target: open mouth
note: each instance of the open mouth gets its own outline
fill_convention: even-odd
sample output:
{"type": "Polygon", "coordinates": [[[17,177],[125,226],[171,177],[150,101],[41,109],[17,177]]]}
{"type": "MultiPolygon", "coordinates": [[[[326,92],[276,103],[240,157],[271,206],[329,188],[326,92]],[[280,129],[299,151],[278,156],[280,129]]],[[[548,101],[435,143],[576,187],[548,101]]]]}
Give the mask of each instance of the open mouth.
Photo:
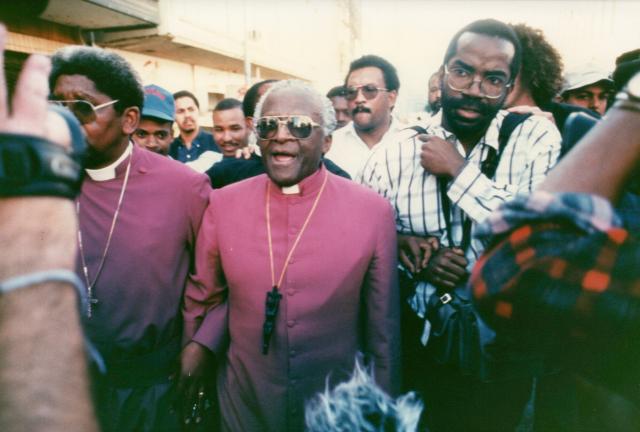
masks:
{"type": "Polygon", "coordinates": [[[272,160],[278,165],[288,165],[292,163],[296,158],[296,155],[292,153],[284,152],[272,152],[271,155],[272,160]]]}

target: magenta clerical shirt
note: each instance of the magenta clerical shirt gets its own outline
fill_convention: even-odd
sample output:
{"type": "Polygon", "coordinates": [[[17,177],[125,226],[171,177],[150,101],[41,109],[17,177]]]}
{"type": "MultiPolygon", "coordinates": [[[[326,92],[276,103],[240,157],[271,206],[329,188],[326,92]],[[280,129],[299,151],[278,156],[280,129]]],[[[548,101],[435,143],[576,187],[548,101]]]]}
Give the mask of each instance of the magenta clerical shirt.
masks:
{"type": "MultiPolygon", "coordinates": [[[[268,176],[261,175],[213,192],[198,236],[196,258],[196,276],[191,280],[185,303],[185,319],[191,332],[202,322],[193,339],[219,353],[226,348],[219,370],[218,387],[223,429],[234,431],[300,431],[304,429],[304,402],[325,388],[327,376],[331,385],[349,376],[353,369],[356,356],[360,351],[373,364],[376,380],[386,391],[395,392],[398,386],[399,352],[399,297],[396,278],[396,236],[393,212],[388,202],[366,188],[329,173],[326,187],[317,207],[291,259],[280,291],[283,295],[268,355],[261,353],[266,294],[272,287],[269,261],[265,206],[268,176]],[[228,306],[228,347],[222,345],[226,315],[221,312],[228,306]]],[[[279,275],[288,251],[302,226],[317,195],[327,171],[323,168],[299,183],[300,194],[286,195],[273,183],[271,189],[271,221],[276,279],[279,275]]]]}
{"type": "MultiPolygon", "coordinates": [[[[94,295],[99,301],[93,308],[93,317],[82,320],[88,334],[109,362],[125,362],[156,351],[179,339],[181,328],[180,308],[188,272],[193,265],[193,253],[197,231],[211,190],[206,177],[179,163],[134,146],[130,175],[119,216],[102,272],[94,288],[94,295]]],[[[122,186],[128,157],[116,167],[116,178],[98,182],[87,177],[83,184],[80,198],[80,227],[82,231],[84,251],[92,281],[96,274],[104,249],[122,186]]],[[[174,343],[176,348],[165,354],[175,357],[179,351],[179,343],[174,343]]],[[[79,257],[77,272],[84,279],[79,257]]]]}

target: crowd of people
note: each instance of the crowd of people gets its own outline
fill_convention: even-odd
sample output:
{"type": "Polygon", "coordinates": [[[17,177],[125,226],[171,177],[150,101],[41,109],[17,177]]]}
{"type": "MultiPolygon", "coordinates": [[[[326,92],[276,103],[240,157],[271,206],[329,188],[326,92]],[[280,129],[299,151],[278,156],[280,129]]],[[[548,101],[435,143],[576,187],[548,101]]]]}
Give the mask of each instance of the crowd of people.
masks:
{"type": "Polygon", "coordinates": [[[212,134],[199,125],[200,101],[187,89],[173,93],[150,82],[144,87],[132,66],[115,52],[78,45],[57,50],[49,60],[36,56],[27,61],[9,108],[3,76],[0,72],[0,215],[0,247],[5,257],[0,267],[0,430],[206,431],[532,431],[639,430],[640,399],[635,379],[639,353],[632,341],[640,324],[637,230],[640,212],[637,164],[640,159],[640,49],[620,55],[613,74],[588,66],[564,74],[561,56],[538,29],[485,18],[461,28],[446,47],[441,67],[427,76],[426,114],[419,123],[404,124],[394,111],[401,84],[396,68],[384,58],[368,54],[352,61],[343,83],[322,94],[303,81],[270,79],[253,84],[241,100],[225,97],[212,110],[212,134]]]}

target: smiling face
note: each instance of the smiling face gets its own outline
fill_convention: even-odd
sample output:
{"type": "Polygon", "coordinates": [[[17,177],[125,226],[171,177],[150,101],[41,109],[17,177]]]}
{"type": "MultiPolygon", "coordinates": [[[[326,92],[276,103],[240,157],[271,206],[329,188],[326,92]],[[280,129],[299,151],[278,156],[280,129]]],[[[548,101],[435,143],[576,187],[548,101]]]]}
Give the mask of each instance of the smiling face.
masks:
{"type": "MultiPolygon", "coordinates": [[[[93,120],[82,124],[88,145],[86,160],[86,167],[94,169],[106,166],[118,159],[129,143],[129,137],[135,130],[139,120],[139,111],[137,107],[126,108],[121,115],[117,112],[112,104],[99,109],[93,120]]],[[[112,98],[96,89],[95,83],[83,75],[62,75],[56,80],[52,93],[52,98],[56,100],[85,100],[96,106],[112,101],[112,98]]]]}
{"type": "Polygon", "coordinates": [[[461,138],[483,134],[505,101],[508,91],[504,91],[502,97],[491,99],[484,96],[479,86],[480,79],[500,76],[507,80],[511,80],[510,67],[516,48],[510,42],[503,39],[467,32],[462,34],[458,40],[456,53],[446,64],[449,71],[456,69],[465,71],[474,76],[475,81],[468,89],[454,90],[448,84],[449,74],[445,73],[442,82],[441,104],[443,111],[443,126],[461,138]]]}
{"type": "MultiPolygon", "coordinates": [[[[366,99],[361,89],[354,99],[348,102],[349,109],[352,115],[352,119],[356,130],[367,132],[372,132],[389,126],[391,119],[391,111],[395,104],[397,93],[396,91],[378,91],[378,94],[373,99],[366,99]]],[[[364,68],[353,70],[346,79],[346,87],[356,87],[368,85],[384,89],[386,88],[384,77],[382,70],[376,67],[364,67],[364,68]]]]}
{"type": "Polygon", "coordinates": [[[216,142],[220,148],[224,157],[234,157],[236,150],[245,147],[248,143],[249,129],[245,118],[242,109],[238,107],[224,110],[213,111],[213,135],[216,142]]]}
{"type": "MultiPolygon", "coordinates": [[[[297,139],[291,135],[286,125],[280,123],[276,134],[270,139],[257,139],[262,153],[262,159],[269,177],[280,187],[295,185],[319,169],[323,154],[329,150],[331,138],[324,135],[322,127],[314,127],[309,137],[305,139],[297,139]]],[[[291,88],[283,88],[270,93],[264,102],[260,116],[273,116],[306,115],[318,124],[322,125],[322,107],[319,101],[311,98],[299,89],[291,88]]]]}

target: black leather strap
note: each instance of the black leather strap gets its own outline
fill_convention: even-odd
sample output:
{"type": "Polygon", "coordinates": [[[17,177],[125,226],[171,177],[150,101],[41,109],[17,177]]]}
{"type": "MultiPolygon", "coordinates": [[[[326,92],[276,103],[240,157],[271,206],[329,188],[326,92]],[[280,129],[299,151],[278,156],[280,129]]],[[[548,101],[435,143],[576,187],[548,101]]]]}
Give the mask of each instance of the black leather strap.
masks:
{"type": "Polygon", "coordinates": [[[74,199],[79,192],[84,175],[84,159],[87,147],[84,134],[78,121],[70,111],[62,107],[50,106],[49,110],[56,112],[66,121],[71,137],[71,152],[40,137],[20,134],[0,133],[0,197],[35,196],[56,196],[74,199]]]}
{"type": "Polygon", "coordinates": [[[79,162],[73,159],[65,149],[42,138],[33,136],[5,133],[0,133],[0,196],[4,197],[27,196],[56,196],[74,199],[79,192],[84,172],[79,162]]]}

